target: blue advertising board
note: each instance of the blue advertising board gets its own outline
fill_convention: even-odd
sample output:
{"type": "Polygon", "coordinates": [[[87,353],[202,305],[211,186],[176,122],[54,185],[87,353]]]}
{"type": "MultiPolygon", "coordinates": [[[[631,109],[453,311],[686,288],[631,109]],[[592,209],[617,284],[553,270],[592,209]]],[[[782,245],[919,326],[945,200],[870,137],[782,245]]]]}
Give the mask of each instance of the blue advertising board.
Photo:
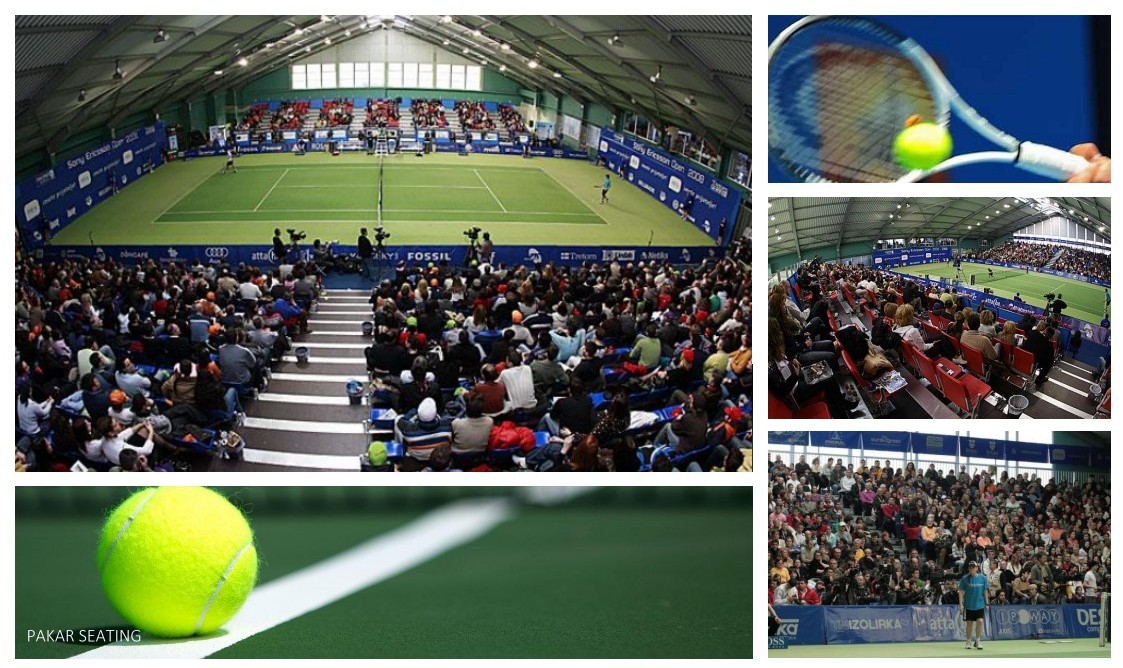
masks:
{"type": "Polygon", "coordinates": [[[810,442],[812,446],[821,447],[842,448],[859,449],[861,445],[860,441],[862,432],[852,431],[813,431],[810,435],[810,442]]]}
{"type": "Polygon", "coordinates": [[[1051,463],[1072,466],[1086,467],[1090,465],[1090,448],[1085,446],[1063,445],[1055,445],[1050,447],[1050,459],[1051,463]]]}
{"type": "Polygon", "coordinates": [[[722,220],[729,221],[728,231],[736,217],[741,197],[740,191],[712,175],[637,138],[602,127],[597,152],[613,173],[619,173],[621,165],[626,165],[626,179],[676,213],[692,194],[693,204],[688,217],[694,225],[712,238],[717,238],[722,220]]]}
{"type": "Polygon", "coordinates": [[[778,445],[799,445],[804,446],[808,445],[810,432],[806,431],[768,431],[768,443],[778,445]]]}
{"type": "Polygon", "coordinates": [[[1106,447],[1100,448],[1091,448],[1090,453],[1090,464],[1091,468],[1104,471],[1110,471],[1110,449],[1106,447]]]}
{"type": "Polygon", "coordinates": [[[946,261],[952,258],[952,249],[948,247],[919,247],[917,248],[874,250],[872,255],[874,268],[889,268],[946,261]]]}
{"type": "Polygon", "coordinates": [[[1021,605],[1008,605],[989,608],[988,629],[993,639],[1058,638],[1066,637],[1065,616],[1061,606],[1052,605],[1025,606],[1021,605]]]}
{"type": "Polygon", "coordinates": [[[919,641],[946,641],[963,640],[965,636],[965,624],[963,618],[958,612],[958,607],[953,605],[929,605],[925,606],[913,606],[911,610],[913,618],[914,640],[919,641]]]}
{"type": "Polygon", "coordinates": [[[827,644],[845,644],[895,642],[908,642],[913,640],[915,635],[911,606],[823,606],[825,617],[825,634],[827,644]]]}
{"type": "Polygon", "coordinates": [[[163,153],[167,140],[164,124],[159,122],[153,125],[141,128],[82,153],[60,161],[58,165],[16,185],[16,222],[26,244],[31,248],[41,247],[55,233],[105,199],[138,180],[163,163],[163,153]]]}
{"type": "Polygon", "coordinates": [[[923,455],[932,455],[955,456],[958,452],[958,437],[953,435],[920,434],[918,433],[913,435],[911,442],[911,448],[912,452],[923,455]]]}
{"type": "Polygon", "coordinates": [[[1068,637],[1079,638],[1098,638],[1101,622],[1101,615],[1100,606],[1095,604],[1075,604],[1062,606],[1064,615],[1064,624],[1068,637]]]}
{"type": "Polygon", "coordinates": [[[902,453],[908,450],[910,439],[910,432],[888,431],[878,431],[876,432],[864,432],[862,436],[863,450],[898,452],[902,453]]]}
{"type": "Polygon", "coordinates": [[[1006,441],[997,439],[985,439],[960,436],[960,450],[961,454],[969,457],[979,457],[991,459],[1005,459],[1005,449],[1006,441]]]}
{"type": "Polygon", "coordinates": [[[823,611],[826,608],[819,606],[809,607],[789,605],[775,605],[774,609],[781,619],[779,628],[773,638],[782,638],[785,644],[793,645],[822,644],[826,642],[823,611]]]}
{"type": "Polygon", "coordinates": [[[1024,443],[1008,441],[1006,445],[1006,458],[1012,461],[1046,463],[1048,460],[1048,452],[1049,446],[1045,444],[1031,443],[1024,443]]]}

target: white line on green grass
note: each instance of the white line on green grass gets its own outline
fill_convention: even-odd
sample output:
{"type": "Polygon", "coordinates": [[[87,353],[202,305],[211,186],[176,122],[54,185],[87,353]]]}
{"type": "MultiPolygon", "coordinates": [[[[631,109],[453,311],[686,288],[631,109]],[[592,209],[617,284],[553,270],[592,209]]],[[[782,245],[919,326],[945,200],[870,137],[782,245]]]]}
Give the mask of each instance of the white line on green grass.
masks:
{"type": "Polygon", "coordinates": [[[75,658],[108,659],[202,659],[234,644],[317,610],[416,567],[453,549],[481,538],[496,527],[514,516],[516,507],[510,499],[477,499],[456,502],[429,513],[409,524],[386,533],[330,558],[257,587],[234,619],[225,625],[222,633],[203,638],[174,641],[146,638],[139,643],[109,644],[81,654],[75,658]]]}
{"type": "Polygon", "coordinates": [[[258,203],[253,210],[253,212],[257,212],[260,207],[266,200],[269,196],[276,188],[289,172],[291,170],[286,169],[258,203]]]}
{"type": "Polygon", "coordinates": [[[507,209],[495,194],[494,192],[480,174],[478,170],[474,169],[473,168],[473,172],[488,191],[504,213],[507,213],[507,209]]]}
{"type": "MultiPolygon", "coordinates": [[[[362,187],[376,188],[378,184],[370,184],[362,183],[360,184],[320,185],[294,185],[282,186],[282,189],[344,189],[351,190],[362,187]]],[[[430,184],[426,185],[391,185],[389,189],[394,190],[408,188],[441,189],[465,189],[484,190],[486,187],[478,186],[448,185],[437,184],[430,184]]]]}
{"type": "Polygon", "coordinates": [[[540,168],[539,171],[548,176],[569,193],[591,213],[595,215],[599,218],[606,224],[608,223],[587,203],[571,189],[558,179],[552,174],[540,168]]]}
{"type": "MultiPolygon", "coordinates": [[[[338,212],[374,212],[378,209],[362,208],[301,209],[286,208],[280,210],[260,212],[256,210],[186,211],[172,212],[168,214],[173,216],[188,215],[234,214],[292,212],[299,213],[338,212]]],[[[383,209],[384,212],[398,213],[475,214],[483,215],[495,213],[493,211],[477,210],[443,210],[421,209],[383,209]]],[[[588,217],[593,216],[600,217],[594,212],[586,213],[564,212],[520,211],[504,211],[509,214],[573,217],[588,217]]],[[[163,221],[167,222],[220,222],[218,221],[163,221]]],[[[440,221],[413,221],[417,222],[442,222],[440,221]]]]}

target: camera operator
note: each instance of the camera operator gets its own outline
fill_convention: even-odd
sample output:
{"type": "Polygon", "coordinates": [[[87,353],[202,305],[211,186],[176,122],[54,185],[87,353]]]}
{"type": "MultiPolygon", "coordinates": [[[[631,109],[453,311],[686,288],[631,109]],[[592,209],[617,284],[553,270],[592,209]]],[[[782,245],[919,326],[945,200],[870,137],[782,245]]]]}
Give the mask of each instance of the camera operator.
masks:
{"type": "Polygon", "coordinates": [[[376,226],[375,231],[375,244],[374,255],[377,257],[385,257],[386,251],[384,242],[391,237],[391,233],[385,232],[383,227],[381,224],[376,226]]]}
{"type": "Polygon", "coordinates": [[[1057,292],[1055,299],[1052,300],[1051,308],[1054,316],[1058,321],[1061,316],[1061,312],[1067,307],[1067,303],[1062,298],[1061,294],[1057,292]]]}
{"type": "Polygon", "coordinates": [[[373,245],[368,237],[368,230],[364,226],[360,231],[360,235],[357,240],[358,254],[360,261],[360,275],[369,279],[372,274],[373,245]]]}
{"type": "Polygon", "coordinates": [[[281,237],[281,232],[279,228],[274,229],[274,234],[272,242],[273,252],[278,265],[284,264],[288,254],[288,249],[281,237]]]}
{"type": "Polygon", "coordinates": [[[494,248],[489,232],[483,232],[481,241],[479,247],[479,253],[481,262],[492,263],[493,260],[494,248]]]}
{"type": "Polygon", "coordinates": [[[851,575],[847,595],[847,605],[870,605],[878,602],[878,597],[871,588],[864,574],[856,568],[851,575]]]}

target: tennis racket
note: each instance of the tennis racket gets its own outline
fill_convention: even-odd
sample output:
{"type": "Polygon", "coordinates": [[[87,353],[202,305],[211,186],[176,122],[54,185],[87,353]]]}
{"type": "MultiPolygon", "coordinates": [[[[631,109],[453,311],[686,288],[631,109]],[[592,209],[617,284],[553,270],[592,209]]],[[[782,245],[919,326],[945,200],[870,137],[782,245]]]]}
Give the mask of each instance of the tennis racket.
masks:
{"type": "Polygon", "coordinates": [[[809,16],[786,28],[769,47],[769,153],[790,175],[804,182],[914,182],[959,166],[982,163],[1008,163],[1044,177],[1062,181],[1087,167],[1085,158],[1045,145],[1019,140],[995,127],[962,99],[928,53],[917,42],[871,19],[845,16],[809,16]],[[1002,149],[952,156],[928,170],[910,170],[900,165],[893,155],[893,142],[912,115],[947,128],[952,110],[966,124],[1002,149]]]}

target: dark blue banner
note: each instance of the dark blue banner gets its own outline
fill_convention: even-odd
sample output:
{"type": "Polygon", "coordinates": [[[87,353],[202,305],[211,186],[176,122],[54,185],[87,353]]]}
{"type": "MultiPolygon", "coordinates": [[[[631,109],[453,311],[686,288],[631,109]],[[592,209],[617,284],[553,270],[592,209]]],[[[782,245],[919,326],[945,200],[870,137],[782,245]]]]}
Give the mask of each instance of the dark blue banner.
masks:
{"type": "Polygon", "coordinates": [[[946,641],[963,640],[965,636],[965,626],[962,615],[958,614],[958,607],[953,605],[912,606],[913,624],[916,641],[946,641]]]}
{"type": "Polygon", "coordinates": [[[775,637],[784,638],[789,645],[822,644],[826,642],[823,610],[827,608],[820,606],[809,607],[788,605],[774,605],[774,609],[781,619],[781,623],[775,637]]]}
{"type": "Polygon", "coordinates": [[[54,167],[16,185],[16,222],[25,243],[32,248],[41,247],[58,231],[102,201],[146,175],[163,163],[163,153],[167,140],[163,122],[138,129],[78,155],[62,160],[54,167]]]}
{"type": "Polygon", "coordinates": [[[988,617],[988,631],[994,640],[1007,639],[1060,638],[1066,637],[1064,620],[1065,616],[1061,606],[1053,605],[1025,606],[1019,605],[991,606],[988,617]]]}
{"type": "Polygon", "coordinates": [[[944,261],[949,260],[952,256],[952,249],[948,247],[922,247],[920,248],[873,250],[873,262],[874,268],[882,269],[944,261]]]}
{"type": "Polygon", "coordinates": [[[945,435],[923,434],[918,433],[913,435],[911,442],[912,452],[924,455],[932,455],[955,456],[958,451],[958,437],[953,435],[945,435]]]}
{"type": "MultiPolygon", "coordinates": [[[[721,249],[715,247],[592,247],[543,245],[539,246],[496,246],[494,261],[510,265],[548,263],[575,265],[585,262],[670,262],[676,264],[698,264],[705,260],[717,258],[721,249]]],[[[108,258],[131,265],[152,259],[162,262],[176,261],[181,263],[189,261],[242,263],[271,266],[278,264],[270,245],[195,245],[173,244],[156,246],[51,246],[44,250],[48,258],[83,256],[108,258]]],[[[464,265],[466,253],[465,246],[430,246],[389,246],[385,261],[392,266],[402,261],[409,263],[447,262],[451,265],[464,265]]],[[[354,254],[357,250],[355,246],[334,246],[334,254],[354,254]]],[[[311,260],[311,245],[300,248],[299,259],[311,260]]],[[[291,255],[290,261],[298,260],[297,255],[291,255]]]]}
{"type": "Polygon", "coordinates": [[[692,198],[692,204],[687,218],[712,238],[717,238],[722,220],[728,221],[727,230],[736,218],[742,192],[714,176],[637,138],[602,127],[597,155],[603,158],[612,172],[619,173],[622,165],[626,168],[626,179],[677,213],[692,198]]]}
{"type": "Polygon", "coordinates": [[[960,451],[962,455],[970,457],[979,457],[991,459],[1005,459],[1005,441],[997,439],[984,439],[968,437],[960,437],[960,451]]]}
{"type": "Polygon", "coordinates": [[[809,442],[809,431],[768,431],[768,443],[775,445],[785,445],[806,446],[809,442]]]}
{"type": "Polygon", "coordinates": [[[1046,463],[1048,460],[1048,452],[1049,446],[1045,444],[1029,443],[1023,443],[1008,441],[1006,444],[1006,455],[1007,459],[1012,461],[1046,463]]]}
{"type": "Polygon", "coordinates": [[[1060,464],[1068,466],[1088,467],[1090,464],[1090,449],[1085,446],[1063,445],[1050,446],[1050,461],[1054,464],[1060,464]]]}
{"type": "Polygon", "coordinates": [[[1068,637],[1079,638],[1098,638],[1101,621],[1100,605],[1094,604],[1075,604],[1062,606],[1064,615],[1064,624],[1068,637]]]}
{"type": "Polygon", "coordinates": [[[823,606],[825,617],[826,643],[831,644],[844,644],[894,642],[908,642],[913,640],[915,635],[911,606],[823,606]]]}
{"type": "Polygon", "coordinates": [[[888,432],[878,431],[876,432],[863,432],[862,439],[864,450],[899,452],[903,453],[907,451],[910,440],[910,432],[888,432]]]}
{"type": "Polygon", "coordinates": [[[1108,447],[1090,448],[1090,467],[1107,473],[1110,469],[1110,450],[1108,447]]]}
{"type": "Polygon", "coordinates": [[[842,432],[834,431],[810,432],[810,441],[812,446],[823,447],[860,449],[860,442],[861,432],[853,431],[846,431],[842,432]]]}

